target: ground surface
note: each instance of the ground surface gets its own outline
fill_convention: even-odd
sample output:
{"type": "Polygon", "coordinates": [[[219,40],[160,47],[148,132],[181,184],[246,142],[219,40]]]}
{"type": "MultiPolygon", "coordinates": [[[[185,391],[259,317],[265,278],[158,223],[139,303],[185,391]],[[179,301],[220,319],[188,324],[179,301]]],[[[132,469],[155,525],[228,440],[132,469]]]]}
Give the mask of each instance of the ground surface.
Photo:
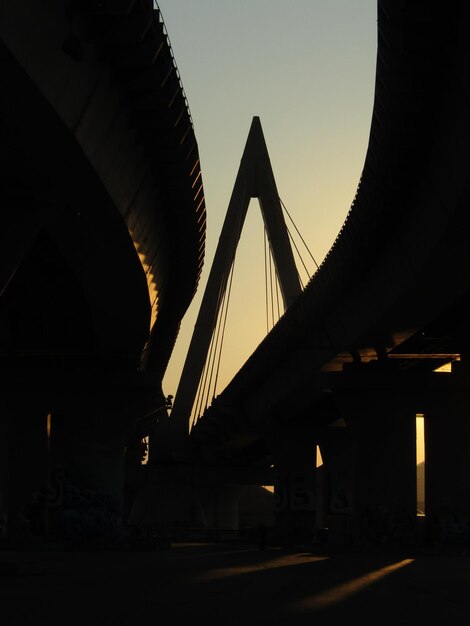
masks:
{"type": "Polygon", "coordinates": [[[470,556],[423,555],[419,556],[356,554],[315,555],[309,552],[267,547],[266,551],[250,546],[214,544],[173,544],[170,549],[160,550],[101,552],[0,552],[0,626],[21,626],[54,624],[90,626],[129,626],[149,624],[234,625],[351,624],[396,624],[400,626],[426,620],[427,624],[470,624],[470,556]]]}

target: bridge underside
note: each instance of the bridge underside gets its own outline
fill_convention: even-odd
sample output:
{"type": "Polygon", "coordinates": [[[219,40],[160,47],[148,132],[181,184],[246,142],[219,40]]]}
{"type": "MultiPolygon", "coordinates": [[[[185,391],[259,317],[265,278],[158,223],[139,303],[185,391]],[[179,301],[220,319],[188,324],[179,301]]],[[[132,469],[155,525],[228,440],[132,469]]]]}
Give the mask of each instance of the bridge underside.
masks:
{"type": "Polygon", "coordinates": [[[58,356],[87,366],[109,363],[118,358],[125,367],[137,368],[150,326],[150,307],[146,279],[128,231],[105,188],[80,147],[42,95],[7,51],[2,49],[2,76],[9,86],[1,98],[2,139],[0,156],[3,230],[2,235],[2,360],[32,363],[36,355],[44,368],[46,359],[58,356]]]}
{"type": "MultiPolygon", "coordinates": [[[[0,538],[6,525],[11,542],[30,532],[38,519],[41,537],[50,530],[75,537],[89,507],[106,518],[111,541],[118,538],[122,521],[125,467],[140,462],[139,442],[167,416],[161,384],[182,317],[196,289],[204,258],[205,206],[197,146],[187,103],[164,26],[151,0],[133,0],[128,2],[38,3],[24,0],[2,3],[0,10],[0,69],[2,92],[0,99],[0,190],[2,223],[0,261],[0,369],[2,373],[0,409],[0,538]]],[[[92,523],[81,539],[98,531],[92,523]]]]}
{"type": "Polygon", "coordinates": [[[425,413],[428,517],[439,521],[459,510],[467,520],[470,504],[464,490],[455,488],[455,482],[470,475],[466,417],[470,409],[466,363],[469,344],[470,262],[467,243],[470,170],[467,157],[470,135],[468,34],[470,30],[470,12],[465,2],[456,2],[443,11],[442,4],[378,1],[378,42],[375,99],[368,149],[362,176],[350,212],[331,250],[309,284],[193,429],[190,438],[197,463],[277,468],[280,495],[290,491],[292,497],[279,514],[299,521],[305,508],[307,522],[353,527],[357,539],[372,515],[395,528],[405,525],[407,538],[414,532],[416,520],[416,413],[425,413]],[[310,496],[316,488],[314,446],[320,445],[324,464],[317,474],[327,476],[326,500],[312,504],[310,496]],[[452,373],[439,373],[435,370],[452,362],[452,373]]]}
{"type": "MultiPolygon", "coordinates": [[[[470,137],[466,76],[468,67],[467,36],[470,20],[464,3],[458,2],[444,14],[432,3],[425,9],[409,1],[400,5],[384,0],[378,3],[378,44],[375,100],[366,160],[358,189],[346,220],[329,253],[305,289],[211,407],[194,436],[194,440],[210,429],[211,416],[219,405],[240,412],[255,431],[273,419],[294,418],[319,401],[321,407],[326,401],[323,392],[331,386],[324,381],[343,377],[353,366],[370,370],[383,367],[398,373],[426,374],[466,356],[470,339],[467,322],[470,302],[470,266],[467,249],[467,210],[470,199],[469,170],[465,155],[470,137]],[[444,19],[447,36],[441,32],[444,19]]],[[[325,413],[320,407],[318,423],[323,423],[325,413]]]]}

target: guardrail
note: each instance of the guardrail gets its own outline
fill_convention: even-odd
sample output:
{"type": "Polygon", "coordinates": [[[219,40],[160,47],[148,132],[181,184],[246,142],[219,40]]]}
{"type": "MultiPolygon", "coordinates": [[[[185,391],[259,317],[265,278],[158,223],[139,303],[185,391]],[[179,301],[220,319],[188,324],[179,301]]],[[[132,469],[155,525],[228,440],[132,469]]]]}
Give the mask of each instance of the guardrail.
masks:
{"type": "Polygon", "coordinates": [[[165,35],[170,52],[176,75],[178,79],[179,84],[185,104],[191,125],[191,128],[195,129],[194,128],[192,117],[188,101],[183,86],[181,78],[176,62],[168,32],[163,18],[162,13],[157,1],[153,0],[153,6],[155,11],[158,12],[158,16],[159,22],[162,24],[164,36],[165,35]]]}

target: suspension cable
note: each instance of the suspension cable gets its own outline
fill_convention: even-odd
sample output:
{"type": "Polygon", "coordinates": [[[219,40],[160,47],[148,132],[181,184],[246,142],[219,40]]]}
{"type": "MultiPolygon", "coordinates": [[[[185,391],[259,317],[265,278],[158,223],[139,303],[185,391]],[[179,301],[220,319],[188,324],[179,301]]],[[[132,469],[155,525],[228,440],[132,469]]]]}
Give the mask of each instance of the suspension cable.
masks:
{"type": "Polygon", "coordinates": [[[221,359],[223,343],[225,335],[225,331],[228,312],[228,303],[230,299],[233,278],[234,272],[234,263],[230,274],[228,291],[227,304],[224,315],[223,323],[221,340],[216,371],[214,386],[213,388],[212,399],[214,399],[217,386],[218,379],[221,359]]]}
{"type": "MultiPolygon", "coordinates": [[[[308,277],[310,278],[310,274],[304,262],[297,245],[293,238],[289,229],[287,228],[288,235],[292,244],[294,247],[296,251],[304,269],[308,277]]],[[[299,275],[299,279],[300,281],[300,277],[299,275]]]]}
{"type": "MultiPolygon", "coordinates": [[[[212,401],[216,394],[219,377],[222,351],[225,335],[229,304],[232,286],[238,239],[233,244],[234,248],[231,263],[227,264],[224,273],[224,287],[220,289],[218,300],[218,313],[212,324],[212,337],[208,354],[199,385],[193,414],[192,423],[194,425],[208,405],[209,398],[212,393],[212,401]]],[[[266,330],[269,334],[270,320],[273,327],[275,323],[275,308],[277,312],[277,321],[281,316],[280,285],[268,235],[265,226],[264,231],[264,263],[265,285],[266,330]]],[[[287,215],[297,234],[317,269],[320,267],[307,245],[282,199],[278,196],[281,205],[287,215]]],[[[311,275],[303,259],[298,246],[286,224],[288,236],[308,277],[311,275]]],[[[242,215],[239,214],[236,227],[240,238],[242,215]]],[[[246,182],[241,199],[244,201],[246,196],[246,182]]],[[[302,290],[305,286],[299,274],[299,280],[302,290]]]]}
{"type": "Polygon", "coordinates": [[[277,319],[279,320],[281,316],[280,298],[279,289],[279,281],[276,273],[275,288],[276,293],[277,313],[277,319]]]}
{"type": "Polygon", "coordinates": [[[191,418],[191,429],[198,420],[200,415],[201,397],[203,390],[204,385],[203,385],[202,381],[206,379],[207,373],[208,362],[206,360],[198,387],[196,397],[192,411],[191,418]]]}
{"type": "Polygon", "coordinates": [[[294,222],[287,208],[281,198],[279,196],[279,200],[281,204],[289,218],[295,229],[304,246],[314,263],[317,269],[319,269],[319,266],[303,238],[300,232],[294,222]]]}
{"type": "Polygon", "coordinates": [[[211,339],[208,355],[205,362],[202,376],[199,383],[196,404],[194,414],[194,422],[196,422],[199,418],[202,413],[202,406],[206,397],[207,381],[209,373],[210,365],[212,361],[213,357],[213,353],[215,349],[215,337],[217,333],[213,333],[211,339]]]}
{"type": "Polygon", "coordinates": [[[263,238],[264,246],[264,272],[265,294],[265,302],[266,324],[266,332],[268,335],[269,329],[269,323],[268,312],[269,308],[268,303],[268,293],[267,274],[268,276],[267,269],[267,257],[268,253],[267,248],[267,236],[266,229],[265,227],[263,232],[264,236],[263,238]]]}
{"type": "Polygon", "coordinates": [[[208,399],[210,396],[212,385],[213,376],[215,364],[218,356],[219,350],[219,343],[221,339],[222,319],[224,309],[228,307],[227,300],[227,293],[225,290],[220,311],[219,312],[217,323],[217,328],[215,336],[214,349],[213,354],[213,358],[211,358],[210,369],[209,367],[210,372],[204,398],[204,411],[207,407],[208,399]]]}
{"type": "MultiPolygon", "coordinates": [[[[193,425],[198,420],[202,413],[202,408],[205,403],[207,407],[207,399],[210,393],[211,377],[213,369],[213,365],[217,354],[217,349],[220,332],[221,319],[220,314],[221,309],[223,309],[226,298],[226,289],[221,287],[219,291],[217,302],[217,307],[218,313],[212,321],[212,336],[208,352],[199,384],[195,402],[193,406],[193,425]]],[[[227,268],[230,272],[232,267],[227,265],[224,271],[224,276],[227,275],[227,268]]]]}
{"type": "MultiPolygon", "coordinates": [[[[206,409],[211,392],[213,375],[215,363],[219,357],[220,347],[219,349],[223,315],[223,311],[228,308],[227,290],[222,288],[219,297],[218,313],[212,336],[209,353],[207,357],[204,369],[204,379],[201,394],[198,394],[198,403],[196,409],[196,420],[203,414],[203,408],[206,409]]],[[[229,269],[230,275],[233,275],[233,263],[229,269]]]]}
{"type": "MultiPolygon", "coordinates": [[[[217,306],[217,315],[212,324],[212,337],[209,351],[203,373],[199,384],[193,420],[193,425],[202,414],[202,408],[207,409],[209,398],[212,392],[212,399],[216,392],[224,337],[233,277],[238,241],[241,233],[242,215],[239,211],[235,227],[238,234],[237,240],[233,241],[232,248],[233,254],[226,265],[222,278],[223,284],[219,291],[217,306]],[[214,367],[215,369],[215,379],[214,376],[214,367]]],[[[242,192],[242,207],[245,203],[247,188],[246,180],[242,192]]]]}
{"type": "Polygon", "coordinates": [[[273,285],[273,261],[272,256],[271,249],[270,247],[269,263],[268,267],[269,273],[269,295],[270,299],[271,317],[271,328],[274,324],[274,308],[273,285]]]}

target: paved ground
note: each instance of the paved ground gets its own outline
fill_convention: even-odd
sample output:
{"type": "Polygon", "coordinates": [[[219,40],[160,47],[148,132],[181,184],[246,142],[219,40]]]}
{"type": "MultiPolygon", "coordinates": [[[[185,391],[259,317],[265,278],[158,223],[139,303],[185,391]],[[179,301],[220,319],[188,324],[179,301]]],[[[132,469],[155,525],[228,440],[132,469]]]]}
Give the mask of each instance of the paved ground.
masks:
{"type": "Polygon", "coordinates": [[[310,624],[314,625],[351,623],[403,626],[425,620],[428,625],[470,624],[470,557],[434,555],[420,556],[337,554],[329,556],[271,548],[261,551],[255,547],[217,544],[175,544],[168,550],[150,551],[94,552],[0,552],[0,626],[20,626],[56,624],[67,626],[133,626],[151,624],[244,626],[310,624]]]}

